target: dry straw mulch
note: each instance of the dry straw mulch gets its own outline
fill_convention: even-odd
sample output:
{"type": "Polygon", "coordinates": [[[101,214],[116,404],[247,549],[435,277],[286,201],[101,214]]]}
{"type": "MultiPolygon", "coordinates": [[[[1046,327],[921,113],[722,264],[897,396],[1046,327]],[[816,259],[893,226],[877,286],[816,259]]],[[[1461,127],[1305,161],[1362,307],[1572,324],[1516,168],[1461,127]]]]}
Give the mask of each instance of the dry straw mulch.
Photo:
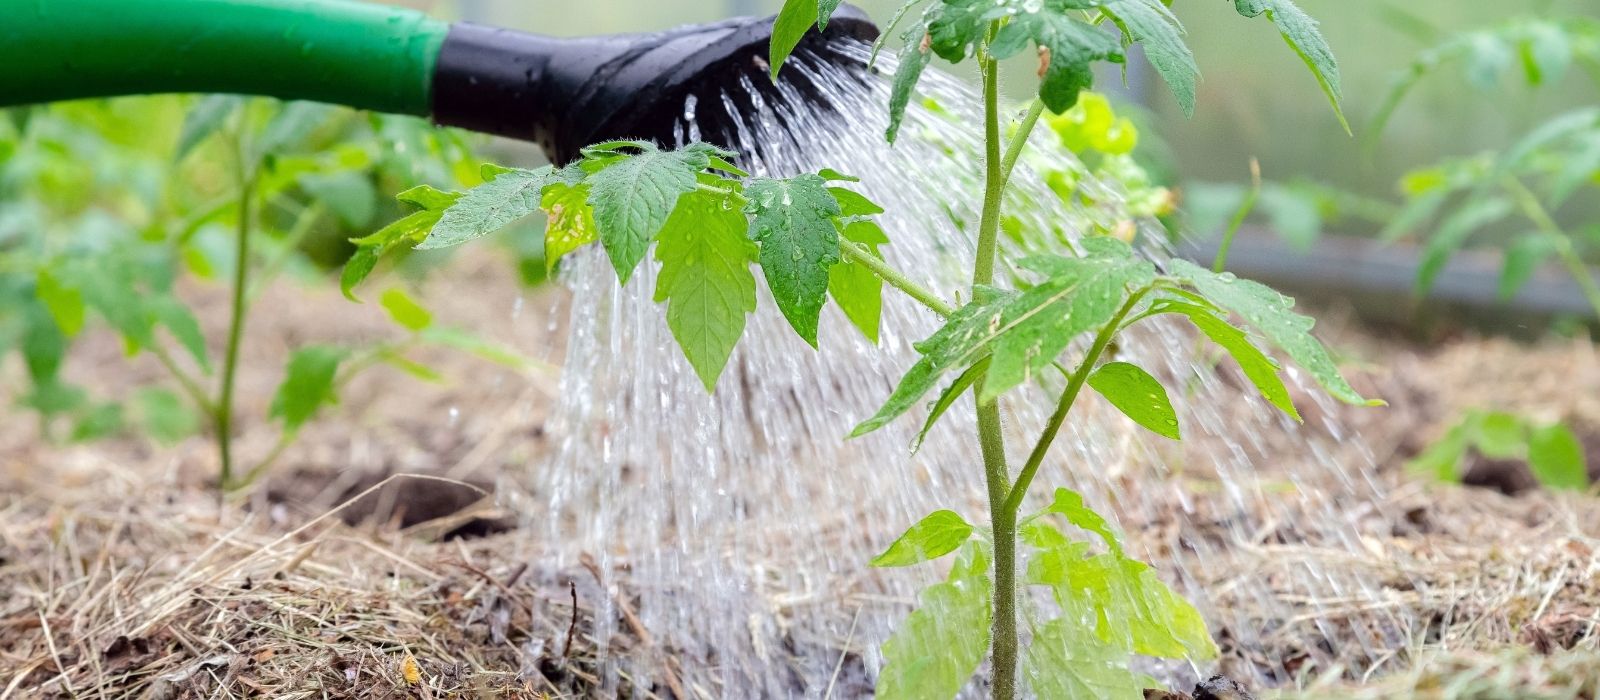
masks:
{"type": "MultiPolygon", "coordinates": [[[[405,515],[408,500],[388,491],[351,503],[370,481],[339,480],[343,472],[425,472],[480,482],[538,457],[550,378],[532,381],[458,367],[443,356],[439,365],[465,382],[407,391],[405,403],[378,399],[393,388],[358,383],[332,428],[314,428],[282,464],[288,475],[243,502],[218,504],[203,443],[166,451],[119,442],[64,450],[40,446],[19,414],[0,414],[0,698],[306,698],[587,697],[600,685],[594,611],[615,610],[610,649],[655,644],[630,617],[627,587],[608,592],[582,567],[560,572],[541,565],[536,544],[513,530],[477,539],[445,538],[467,523],[505,521],[487,500],[456,514],[405,515]],[[449,406],[464,405],[459,424],[440,427],[449,406]]],[[[1480,489],[1421,485],[1402,476],[1398,464],[1442,431],[1458,409],[1493,404],[1571,421],[1587,434],[1600,434],[1600,361],[1588,343],[1557,341],[1533,347],[1468,339],[1430,351],[1351,334],[1348,345],[1375,368],[1394,409],[1349,416],[1371,445],[1390,495],[1371,509],[1360,554],[1266,541],[1231,553],[1237,578],[1262,578],[1302,562],[1361,570],[1382,583],[1382,604],[1409,611],[1416,623],[1396,648],[1379,650],[1375,669],[1308,668],[1309,698],[1596,698],[1600,667],[1600,497],[1535,492],[1512,497],[1480,489]]],[[[1272,621],[1283,633],[1258,650],[1237,652],[1222,663],[1281,666],[1315,646],[1340,657],[1341,600],[1302,601],[1305,618],[1272,621]]],[[[381,331],[338,312],[309,312],[290,319],[267,319],[255,327],[264,347],[381,331]]],[[[715,696],[705,689],[676,687],[671,649],[662,649],[661,682],[638,694],[663,698],[715,696]]],[[[106,342],[105,355],[80,364],[81,380],[111,386],[117,381],[118,345],[106,342]]],[[[498,307],[476,288],[435,290],[434,298],[463,300],[457,319],[498,307]]],[[[275,376],[271,372],[242,381],[245,399],[263,405],[275,376]]],[[[281,309],[347,308],[284,293],[281,309]]],[[[271,431],[257,425],[244,444],[270,446],[271,431]]],[[[1203,582],[1226,591],[1228,580],[1203,582]]]]}

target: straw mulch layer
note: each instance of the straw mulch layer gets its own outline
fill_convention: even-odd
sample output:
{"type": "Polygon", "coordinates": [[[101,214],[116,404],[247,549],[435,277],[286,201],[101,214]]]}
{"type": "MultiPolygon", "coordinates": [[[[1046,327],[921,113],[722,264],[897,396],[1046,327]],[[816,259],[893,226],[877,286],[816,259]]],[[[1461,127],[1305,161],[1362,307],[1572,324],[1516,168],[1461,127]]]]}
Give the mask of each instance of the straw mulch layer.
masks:
{"type": "MultiPolygon", "coordinates": [[[[344,404],[284,456],[277,477],[240,500],[221,503],[211,485],[213,460],[204,439],[160,449],[132,439],[69,448],[42,444],[28,415],[0,413],[0,698],[309,698],[586,697],[598,686],[595,610],[614,611],[612,648],[657,645],[631,617],[628,589],[603,590],[584,567],[560,572],[541,566],[536,543],[515,530],[516,518],[479,497],[494,477],[547,453],[542,427],[554,393],[555,376],[543,368],[513,373],[445,354],[430,358],[451,383],[421,386],[388,374],[353,384],[344,404]],[[440,474],[447,482],[383,474],[440,474]]],[[[1307,668],[1312,698],[1595,698],[1600,671],[1600,497],[1422,485],[1402,475],[1399,464],[1443,431],[1460,408],[1494,405],[1569,420],[1587,435],[1600,434],[1600,361],[1589,343],[1556,340],[1532,347],[1466,338],[1427,350],[1341,331],[1395,406],[1385,414],[1347,417],[1367,436],[1390,494],[1370,515],[1362,555],[1278,543],[1269,538],[1236,552],[1238,577],[1262,577],[1302,561],[1366,571],[1383,584],[1384,604],[1411,610],[1420,622],[1398,649],[1365,651],[1380,661],[1362,677],[1341,668],[1307,668]]],[[[352,341],[386,334],[385,324],[332,298],[279,288],[263,308],[296,309],[295,316],[265,317],[255,324],[240,395],[248,405],[265,406],[288,343],[352,341]]],[[[488,265],[458,274],[430,289],[441,314],[539,355],[560,352],[545,336],[550,300],[536,296],[519,304],[515,290],[488,265]]],[[[1303,601],[1318,619],[1285,620],[1265,649],[1225,657],[1220,669],[1291,665],[1296,654],[1340,657],[1341,600],[1303,601]]],[[[113,339],[100,338],[68,370],[79,382],[111,393],[151,369],[139,360],[128,370],[113,339]]],[[[711,697],[718,690],[681,686],[670,649],[659,649],[665,661],[646,697],[711,697]]],[[[258,413],[244,426],[243,451],[270,450],[275,434],[258,413]]],[[[210,304],[204,317],[214,330],[220,305],[210,304]]],[[[833,697],[851,697],[857,686],[843,683],[833,697]]],[[[1202,582],[1209,590],[1226,591],[1229,581],[1202,582]]],[[[19,368],[5,367],[3,381],[12,386],[19,368]]],[[[841,601],[842,616],[859,602],[841,601]]]]}

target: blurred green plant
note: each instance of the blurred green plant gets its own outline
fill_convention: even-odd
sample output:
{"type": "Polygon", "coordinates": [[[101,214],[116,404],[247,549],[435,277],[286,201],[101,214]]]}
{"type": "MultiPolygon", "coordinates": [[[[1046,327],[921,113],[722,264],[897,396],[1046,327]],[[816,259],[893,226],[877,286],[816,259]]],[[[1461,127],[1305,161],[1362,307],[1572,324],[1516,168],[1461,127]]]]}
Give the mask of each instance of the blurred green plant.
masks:
{"type": "Polygon", "coordinates": [[[1547,18],[1539,17],[1518,17],[1494,26],[1455,34],[1418,54],[1408,67],[1397,72],[1367,132],[1368,145],[1374,144],[1413,89],[1425,79],[1449,67],[1459,67],[1466,82],[1483,91],[1498,89],[1517,71],[1528,85],[1538,86],[1559,83],[1578,66],[1600,82],[1600,21],[1590,17],[1547,18]]]}
{"type": "Polygon", "coordinates": [[[1590,486],[1584,447],[1571,430],[1561,423],[1540,423],[1512,413],[1483,411],[1470,411],[1437,442],[1407,465],[1408,470],[1445,482],[1460,483],[1463,477],[1461,465],[1469,455],[1475,453],[1491,459],[1525,461],[1537,481],[1548,489],[1582,491],[1590,486]]]}
{"type": "Polygon", "coordinates": [[[30,383],[15,399],[38,413],[45,438],[82,441],[134,431],[168,444],[205,430],[216,439],[222,487],[238,488],[266,471],[319,409],[337,401],[338,389],[360,372],[380,362],[428,379],[437,375],[404,355],[419,344],[483,345],[460,333],[432,328],[431,318],[397,289],[385,294],[386,309],[408,333],[404,340],[351,350],[315,345],[295,349],[269,413],[283,428],[276,448],[241,470],[231,440],[237,429],[234,386],[245,329],[253,304],[266,285],[285,274],[319,279],[317,260],[340,257],[341,231],[361,230],[384,212],[376,192],[404,181],[475,182],[476,162],[463,138],[415,119],[371,116],[319,105],[211,95],[200,99],[157,97],[71,103],[11,110],[0,125],[0,353],[20,354],[30,383]],[[120,335],[127,357],[149,353],[168,374],[121,397],[96,395],[65,377],[62,366],[80,339],[98,327],[120,335]],[[208,334],[182,292],[184,278],[228,287],[227,328],[208,334]]]}
{"type": "Polygon", "coordinates": [[[1426,294],[1449,259],[1494,225],[1523,232],[1517,235],[1489,238],[1504,251],[1499,294],[1509,300],[1528,282],[1542,264],[1555,257],[1581,288],[1596,315],[1600,319],[1600,288],[1584,257],[1600,252],[1600,228],[1593,225],[1572,229],[1558,223],[1558,212],[1584,188],[1600,184],[1600,108],[1584,108],[1559,116],[1534,130],[1509,149],[1446,162],[1411,172],[1400,183],[1408,202],[1384,230],[1384,240],[1396,240],[1418,231],[1425,235],[1424,252],[1417,279],[1417,293],[1426,294]]]}

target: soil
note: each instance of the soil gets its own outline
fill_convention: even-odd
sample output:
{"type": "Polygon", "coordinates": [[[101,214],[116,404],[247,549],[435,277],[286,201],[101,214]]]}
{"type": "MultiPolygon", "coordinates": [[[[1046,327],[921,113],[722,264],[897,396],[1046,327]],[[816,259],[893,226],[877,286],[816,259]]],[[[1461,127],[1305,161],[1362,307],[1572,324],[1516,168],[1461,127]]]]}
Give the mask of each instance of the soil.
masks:
{"type": "MultiPolygon", "coordinates": [[[[560,294],[520,289],[502,261],[486,255],[460,259],[423,287],[435,314],[542,361],[518,371],[444,351],[418,355],[448,378],[432,385],[383,369],[353,383],[328,418],[310,425],[268,478],[240,498],[220,500],[214,488],[215,458],[203,437],[161,447],[132,436],[82,446],[42,441],[32,416],[0,407],[0,698],[379,697],[590,697],[598,691],[597,646],[588,633],[602,596],[615,596],[619,646],[655,644],[630,613],[627,588],[607,592],[586,570],[544,570],[509,510],[489,498],[497,478],[549,454],[544,424],[559,382],[552,360],[561,357],[560,294]]],[[[1367,675],[1304,664],[1313,654],[1359,643],[1334,609],[1249,655],[1228,646],[1229,629],[1214,630],[1226,653],[1219,670],[1230,675],[1251,666],[1300,671],[1309,697],[1594,698],[1600,675],[1600,497],[1544,492],[1520,463],[1474,460],[1467,481],[1489,488],[1428,484],[1407,475],[1402,465],[1445,431],[1461,410],[1489,406],[1571,424],[1589,448],[1591,474],[1600,475],[1600,358],[1589,341],[1553,338],[1530,344],[1462,335],[1425,346],[1336,321],[1324,324],[1323,335],[1347,352],[1364,391],[1383,394],[1392,408],[1337,416],[1358,430],[1376,456],[1387,495],[1361,565],[1377,573],[1396,602],[1433,615],[1421,638],[1367,675]]],[[[332,293],[285,284],[268,291],[250,328],[239,394],[246,409],[238,445],[246,458],[269,452],[278,434],[264,414],[288,348],[306,342],[361,343],[395,334],[375,304],[355,308],[332,293]]],[[[126,358],[114,337],[90,335],[68,365],[68,378],[114,397],[162,376],[149,357],[126,358]]],[[[1239,576],[1266,576],[1293,558],[1332,555],[1269,540],[1239,556],[1239,576]]],[[[869,692],[860,651],[844,639],[840,698],[869,692]]],[[[225,299],[218,288],[187,289],[212,337],[219,337],[225,299]]],[[[644,697],[703,697],[705,690],[676,687],[669,648],[664,677],[644,697]]],[[[1245,698],[1249,691],[1208,680],[1192,697],[1245,698]]],[[[1328,417],[1306,401],[1307,430],[1326,429],[1328,417]]],[[[0,386],[19,386],[21,367],[0,366],[0,386]]],[[[1294,439],[1268,445],[1291,455],[1294,439]]]]}

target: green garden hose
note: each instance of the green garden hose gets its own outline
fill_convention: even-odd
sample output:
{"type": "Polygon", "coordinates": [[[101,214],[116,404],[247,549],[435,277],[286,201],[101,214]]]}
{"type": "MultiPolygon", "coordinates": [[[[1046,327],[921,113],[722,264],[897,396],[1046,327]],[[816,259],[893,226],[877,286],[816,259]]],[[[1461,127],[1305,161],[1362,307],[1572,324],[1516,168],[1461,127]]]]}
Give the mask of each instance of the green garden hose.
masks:
{"type": "MultiPolygon", "coordinates": [[[[771,21],[744,18],[655,34],[559,39],[463,23],[451,25],[412,10],[350,0],[0,0],[0,107],[85,98],[172,92],[223,92],[325,102],[378,111],[432,117],[437,123],[539,142],[553,158],[568,158],[585,144],[624,136],[667,139],[688,95],[720,90],[756,73],[771,33],[771,21]]],[[[844,8],[823,35],[807,39],[814,45],[840,37],[873,39],[877,29],[856,9],[844,8]]]]}
{"type": "Polygon", "coordinates": [[[11,105],[79,98],[166,92],[226,92],[344,104],[358,108],[413,115],[429,115],[433,71],[450,26],[413,10],[340,0],[11,0],[0,27],[0,64],[8,67],[0,81],[0,103],[11,105]]]}

